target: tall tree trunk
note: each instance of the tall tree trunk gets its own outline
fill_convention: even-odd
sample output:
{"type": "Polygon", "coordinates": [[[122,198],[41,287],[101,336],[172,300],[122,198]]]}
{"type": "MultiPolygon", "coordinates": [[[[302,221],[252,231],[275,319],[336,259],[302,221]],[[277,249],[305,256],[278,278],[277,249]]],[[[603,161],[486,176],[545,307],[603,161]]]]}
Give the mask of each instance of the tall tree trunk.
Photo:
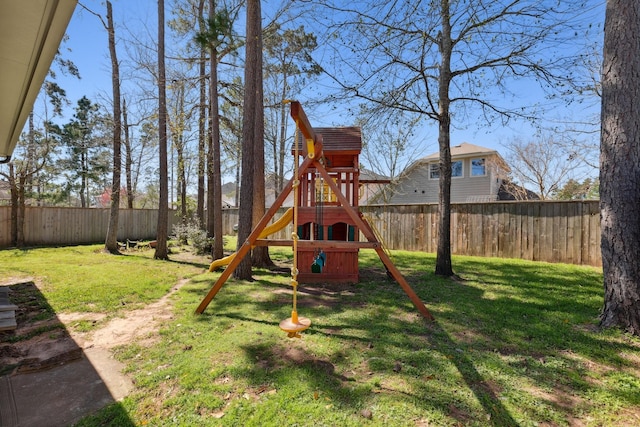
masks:
{"type": "Polygon", "coordinates": [[[172,137],[177,157],[177,199],[179,204],[181,223],[185,225],[189,222],[187,205],[186,182],[186,167],[184,133],[185,125],[185,113],[184,108],[185,90],[183,82],[176,82],[175,89],[176,104],[173,120],[169,120],[170,133],[172,137]]]}
{"type": "Polygon", "coordinates": [[[131,149],[131,144],[129,128],[127,109],[126,99],[123,99],[123,106],[122,110],[125,156],[125,173],[126,185],[127,207],[129,210],[134,208],[135,192],[133,188],[132,173],[132,165],[133,163],[131,149]]]}
{"type": "Polygon", "coordinates": [[[26,163],[27,165],[25,169],[26,176],[25,185],[25,192],[30,192],[28,193],[33,194],[33,189],[34,173],[30,173],[31,166],[35,166],[37,162],[36,155],[36,149],[34,129],[33,111],[28,115],[29,137],[30,143],[28,144],[26,152],[26,163]]]}
{"type": "Polygon", "coordinates": [[[281,174],[278,159],[279,159],[278,150],[278,138],[277,134],[276,134],[270,148],[274,166],[274,170],[272,178],[273,183],[274,195],[276,198],[279,193],[279,177],[281,174]]]}
{"type": "Polygon", "coordinates": [[[16,230],[16,247],[25,247],[25,239],[24,230],[26,205],[25,201],[26,197],[25,193],[26,177],[25,173],[20,173],[17,178],[17,216],[16,221],[17,225],[16,230]]]}
{"type": "Polygon", "coordinates": [[[214,226],[215,216],[215,199],[214,190],[215,186],[214,165],[213,133],[213,115],[211,110],[213,107],[210,103],[209,108],[209,122],[207,140],[207,160],[206,175],[207,179],[206,198],[206,221],[207,235],[211,238],[215,236],[214,226]]]}
{"type": "Polygon", "coordinates": [[[604,55],[602,83],[600,182],[601,244],[604,279],[604,305],[601,317],[601,325],[605,327],[619,327],[640,336],[640,264],[638,260],[640,249],[640,112],[636,101],[640,98],[640,55],[640,5],[639,1],[617,0],[608,0],[605,21],[604,55]]]}
{"type": "Polygon", "coordinates": [[[13,162],[8,162],[9,171],[8,180],[9,180],[11,208],[10,213],[11,219],[11,245],[17,247],[23,247],[25,244],[24,230],[25,214],[25,184],[26,180],[22,171],[15,171],[13,162]]]}
{"type": "MultiPolygon", "coordinates": [[[[206,224],[204,216],[205,191],[206,137],[206,124],[207,120],[206,113],[206,52],[205,47],[201,46],[200,50],[199,65],[199,105],[198,109],[199,113],[198,132],[198,163],[197,202],[196,213],[200,227],[206,230],[206,224]]],[[[198,11],[199,29],[201,33],[207,29],[204,26],[204,0],[199,0],[198,5],[198,11]]]]}
{"type": "Polygon", "coordinates": [[[168,260],[168,249],[167,245],[168,233],[168,197],[167,144],[167,121],[166,88],[165,53],[165,31],[164,0],[158,0],[158,86],[159,100],[158,119],[159,149],[159,202],[158,213],[157,234],[156,238],[157,242],[154,258],[168,260]]]}
{"type": "Polygon", "coordinates": [[[242,158],[240,154],[240,159],[238,159],[235,169],[235,187],[234,202],[234,206],[239,207],[240,189],[240,183],[241,175],[240,177],[241,169],[240,165],[242,160],[242,158]]]}
{"type": "Polygon", "coordinates": [[[450,108],[449,89],[452,77],[451,66],[452,43],[449,10],[449,0],[441,0],[441,11],[442,27],[440,44],[441,62],[439,73],[439,110],[438,114],[439,132],[438,138],[439,150],[439,208],[437,254],[435,274],[445,276],[452,276],[451,245],[450,231],[451,225],[451,173],[450,128],[450,108]]]}
{"type": "Polygon", "coordinates": [[[10,191],[10,236],[12,245],[18,247],[23,247],[25,244],[25,237],[24,233],[25,225],[26,204],[27,190],[31,193],[34,180],[34,175],[44,167],[46,158],[48,153],[48,146],[44,152],[36,153],[35,131],[33,121],[33,113],[30,113],[28,124],[28,145],[27,149],[29,153],[16,170],[14,162],[8,162],[8,174],[2,173],[8,180],[10,191]],[[40,156],[40,165],[36,160],[40,156]]]}
{"type": "Polygon", "coordinates": [[[11,245],[18,247],[18,228],[19,204],[18,189],[16,179],[14,166],[13,162],[8,162],[9,173],[8,178],[9,182],[10,194],[10,207],[11,205],[10,213],[11,221],[10,225],[11,229],[10,233],[11,241],[11,245]]]}
{"type": "MultiPolygon", "coordinates": [[[[218,65],[217,46],[212,46],[210,54],[210,92],[211,118],[212,130],[211,134],[213,151],[212,158],[212,172],[211,170],[213,189],[209,192],[213,198],[212,234],[214,238],[212,250],[212,259],[218,259],[223,257],[222,204],[221,163],[220,130],[220,122],[219,115],[217,63],[218,65]]],[[[215,0],[210,0],[210,15],[211,19],[215,19],[216,14],[215,5],[215,0]]]]}
{"type": "Polygon", "coordinates": [[[186,225],[189,219],[188,215],[186,189],[186,173],[183,142],[181,137],[177,136],[174,140],[177,156],[177,196],[179,201],[181,222],[186,225]]]}
{"type": "Polygon", "coordinates": [[[121,138],[122,130],[120,96],[119,67],[116,51],[115,36],[115,31],[112,13],[112,5],[110,1],[107,1],[108,43],[111,60],[112,70],[113,113],[113,168],[111,194],[111,203],[109,220],[105,242],[105,250],[113,254],[119,254],[117,238],[119,215],[121,176],[121,138]]]}
{"type": "MultiPolygon", "coordinates": [[[[264,215],[265,211],[266,198],[265,191],[265,171],[264,118],[263,69],[263,57],[262,50],[263,46],[262,37],[261,19],[260,2],[258,2],[256,12],[258,19],[255,38],[256,38],[255,57],[255,69],[253,74],[255,93],[253,100],[255,104],[254,129],[254,184],[253,217],[252,224],[255,227],[264,215]]],[[[257,246],[252,252],[252,264],[257,267],[267,268],[274,265],[269,256],[268,246],[257,246]]]]}
{"type": "MultiPolygon", "coordinates": [[[[260,92],[256,86],[257,80],[255,76],[259,65],[258,53],[261,27],[260,0],[247,0],[246,33],[246,47],[244,105],[244,110],[242,132],[242,168],[239,213],[238,236],[238,249],[244,244],[252,229],[253,219],[254,187],[255,178],[254,166],[255,168],[256,126],[258,115],[256,98],[260,92]]],[[[251,255],[245,257],[235,270],[234,277],[250,281],[252,272],[251,255]]]]}
{"type": "Polygon", "coordinates": [[[81,166],[82,170],[81,177],[80,200],[82,209],[86,207],[85,192],[87,188],[87,181],[88,169],[86,155],[84,149],[81,155],[81,166]]]}
{"type": "MultiPolygon", "coordinates": [[[[208,238],[215,238],[214,224],[215,218],[215,197],[214,190],[215,186],[214,165],[214,148],[213,125],[214,127],[213,97],[214,91],[217,91],[217,82],[212,82],[212,76],[213,70],[209,69],[209,113],[207,147],[207,165],[206,169],[207,181],[206,197],[207,213],[207,217],[206,221],[208,238]]],[[[209,0],[209,18],[215,16],[215,0],[209,0]]],[[[210,40],[210,69],[213,62],[213,53],[216,49],[214,44],[210,40]]],[[[212,255],[213,253],[213,245],[212,247],[212,255]]]]}

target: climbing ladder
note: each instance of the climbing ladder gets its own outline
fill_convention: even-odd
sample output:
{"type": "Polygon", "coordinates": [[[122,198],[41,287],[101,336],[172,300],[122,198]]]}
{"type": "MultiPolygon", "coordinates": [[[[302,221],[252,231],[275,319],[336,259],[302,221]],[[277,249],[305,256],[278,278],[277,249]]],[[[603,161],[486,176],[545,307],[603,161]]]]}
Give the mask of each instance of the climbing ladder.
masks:
{"type": "Polygon", "coordinates": [[[390,259],[391,257],[391,253],[382,236],[378,229],[375,225],[375,223],[373,219],[370,215],[364,215],[364,217],[367,222],[370,226],[376,238],[380,243],[383,250],[387,255],[390,259]]]}

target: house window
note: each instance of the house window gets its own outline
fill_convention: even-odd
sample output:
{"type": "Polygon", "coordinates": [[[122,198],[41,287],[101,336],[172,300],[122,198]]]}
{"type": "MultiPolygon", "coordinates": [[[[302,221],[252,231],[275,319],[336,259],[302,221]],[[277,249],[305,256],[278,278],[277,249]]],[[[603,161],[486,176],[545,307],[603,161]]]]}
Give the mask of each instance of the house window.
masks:
{"type": "Polygon", "coordinates": [[[463,162],[461,161],[455,161],[453,162],[452,163],[452,177],[462,177],[463,175],[463,162]]]}
{"type": "Polygon", "coordinates": [[[429,178],[432,179],[439,179],[439,165],[436,163],[431,163],[429,166],[429,178]]]}
{"type": "MultiPolygon", "coordinates": [[[[453,161],[452,164],[452,177],[463,177],[463,161],[453,161]]],[[[429,166],[429,179],[439,179],[439,165],[436,163],[431,163],[429,166]]]]}
{"type": "Polygon", "coordinates": [[[485,176],[486,174],[485,158],[477,158],[471,160],[471,176],[485,176]]]}

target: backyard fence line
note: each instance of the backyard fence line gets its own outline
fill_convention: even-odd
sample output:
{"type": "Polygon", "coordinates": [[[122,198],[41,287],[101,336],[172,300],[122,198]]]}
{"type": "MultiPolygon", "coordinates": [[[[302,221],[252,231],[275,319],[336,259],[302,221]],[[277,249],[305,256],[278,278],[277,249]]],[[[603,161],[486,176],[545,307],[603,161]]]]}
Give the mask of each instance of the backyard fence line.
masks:
{"type": "MultiPolygon", "coordinates": [[[[598,266],[602,266],[600,246],[600,214],[598,201],[517,201],[519,202],[457,203],[451,205],[451,248],[453,254],[487,257],[515,258],[528,260],[598,266]]],[[[379,231],[385,243],[389,248],[433,253],[437,251],[437,232],[438,210],[437,204],[405,206],[368,206],[360,208],[379,231]]]]}
{"type": "MultiPolygon", "coordinates": [[[[487,257],[499,257],[598,266],[602,266],[600,250],[600,215],[598,201],[521,201],[516,202],[458,203],[451,204],[451,241],[453,254],[487,257]]],[[[63,245],[104,242],[110,209],[82,208],[27,207],[25,214],[25,242],[27,246],[46,245],[63,245]]],[[[361,206],[360,210],[378,232],[389,249],[436,253],[438,208],[435,204],[417,205],[379,205],[361,206]]],[[[120,212],[118,240],[154,239],[157,225],[157,210],[123,209],[120,212]]],[[[10,206],[0,208],[0,249],[10,246],[10,206]]],[[[234,227],[238,222],[238,208],[223,210],[223,234],[235,235],[234,227]]],[[[292,228],[288,227],[270,236],[277,239],[290,239],[292,228]]],[[[169,231],[179,221],[173,212],[169,214],[169,231]]],[[[287,209],[281,208],[275,220],[287,209]]],[[[361,235],[359,240],[367,240],[361,235]]]]}
{"type": "MultiPolygon", "coordinates": [[[[600,238],[600,220],[599,201],[519,201],[476,203],[455,203],[451,205],[451,246],[453,254],[486,257],[499,257],[584,265],[601,266],[600,238]]],[[[379,233],[385,245],[390,249],[435,253],[437,249],[438,206],[434,204],[415,205],[377,205],[359,206],[363,215],[379,233]]],[[[225,210],[224,234],[233,234],[232,226],[238,222],[237,208],[225,210]]],[[[292,231],[291,227],[287,227],[270,236],[276,239],[289,239],[292,231]]],[[[287,209],[282,207],[276,216],[276,219],[287,209]]],[[[361,233],[360,240],[367,240],[361,233]]]]}
{"type": "MultiPolygon", "coordinates": [[[[105,241],[110,212],[109,208],[38,207],[37,207],[25,207],[24,238],[26,246],[48,246],[99,243],[105,241]]],[[[154,240],[156,235],[158,216],[158,211],[150,209],[121,209],[119,214],[117,238],[121,241],[132,240],[154,240]]],[[[0,248],[8,248],[11,244],[11,208],[7,206],[0,206],[0,248]]],[[[169,231],[178,221],[175,212],[170,210],[168,223],[169,231]]]]}

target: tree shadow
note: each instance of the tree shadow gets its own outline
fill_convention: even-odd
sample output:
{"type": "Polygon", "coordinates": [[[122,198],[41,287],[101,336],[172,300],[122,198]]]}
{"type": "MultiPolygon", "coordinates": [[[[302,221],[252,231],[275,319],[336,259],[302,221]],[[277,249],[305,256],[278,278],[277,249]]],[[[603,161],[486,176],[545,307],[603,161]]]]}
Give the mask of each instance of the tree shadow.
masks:
{"type": "MultiPolygon", "coordinates": [[[[317,357],[310,351],[281,344],[263,343],[244,345],[248,360],[255,360],[252,368],[241,374],[258,387],[267,377],[276,383],[285,379],[280,377],[282,369],[294,370],[308,383],[308,387],[344,405],[356,408],[365,408],[372,395],[369,375],[400,377],[402,381],[413,382],[415,373],[425,357],[435,367],[435,371],[444,370],[444,365],[454,364],[459,374],[484,408],[486,418],[474,420],[485,422],[489,419],[491,425],[518,425],[501,401],[490,381],[484,378],[475,367],[472,358],[456,351],[456,343],[439,323],[425,321],[418,313],[400,287],[389,281],[384,273],[380,271],[380,276],[366,284],[338,285],[300,285],[299,306],[313,321],[312,327],[303,333],[306,337],[322,336],[347,342],[369,353],[369,358],[356,374],[339,371],[343,355],[340,350],[327,357],[317,357]],[[356,311],[370,303],[380,307],[374,315],[350,316],[340,322],[324,320],[330,315],[356,311]],[[428,351],[415,358],[405,351],[408,347],[428,351]],[[407,319],[393,317],[398,305],[407,319]],[[404,372],[394,372],[395,362],[405,366],[404,372]]],[[[272,287],[274,298],[267,301],[253,300],[246,309],[247,300],[242,300],[243,310],[234,308],[234,296],[227,295],[210,309],[213,315],[198,319],[207,322],[218,316],[239,321],[278,326],[278,321],[264,319],[262,315],[251,316],[245,313],[271,313],[271,317],[288,315],[290,299],[285,285],[270,283],[266,280],[261,285],[272,287]]],[[[417,401],[426,409],[436,410],[465,423],[477,417],[455,407],[455,392],[444,393],[427,382],[416,386],[415,393],[382,385],[379,389],[399,402],[406,397],[417,401]]]]}
{"type": "MultiPolygon", "coordinates": [[[[401,379],[414,384],[411,392],[381,383],[381,391],[403,398],[419,400],[424,409],[435,409],[465,425],[472,422],[498,426],[520,424],[508,407],[519,404],[510,400],[510,391],[538,394],[518,412],[540,422],[570,422],[579,416],[564,400],[580,402],[581,396],[602,392],[614,395],[631,406],[640,404],[640,395],[627,391],[637,378],[630,371],[639,372],[640,343],[636,341],[613,340],[593,326],[601,304],[598,272],[586,269],[578,272],[551,274],[544,264],[505,262],[505,266],[488,267],[482,260],[467,260],[457,263],[461,279],[453,280],[437,277],[428,271],[429,265],[415,266],[421,257],[415,256],[402,262],[411,273],[405,277],[436,318],[435,322],[425,322],[401,288],[388,279],[383,268],[373,267],[361,272],[361,283],[350,285],[300,285],[298,305],[314,323],[304,334],[311,337],[322,336],[344,341],[343,348],[354,347],[367,356],[366,369],[376,376],[401,379]],[[445,374],[458,378],[482,408],[482,415],[456,406],[460,399],[455,391],[444,390],[437,384],[445,374]],[[591,363],[602,364],[603,369],[622,369],[623,373],[617,384],[598,385],[586,378],[591,363]],[[427,366],[428,375],[417,382],[415,376],[424,371],[420,366],[427,366]],[[395,362],[402,366],[401,372],[394,372],[395,362]],[[548,408],[554,408],[554,415],[548,415],[548,408]]],[[[370,385],[341,370],[341,356],[346,349],[319,358],[308,349],[305,355],[285,356],[279,344],[261,344],[243,346],[248,356],[259,360],[246,377],[264,379],[265,368],[274,375],[282,365],[299,372],[310,384],[335,399],[344,399],[349,406],[364,407],[371,398],[370,385]]],[[[247,301],[241,290],[235,289],[218,304],[212,302],[213,317],[218,316],[278,326],[278,318],[288,317],[290,308],[289,285],[271,282],[262,275],[257,282],[271,291],[268,298],[247,301]],[[244,306],[243,310],[236,309],[234,301],[244,306]]],[[[460,383],[446,379],[452,388],[460,387],[460,383]]],[[[363,377],[365,367],[358,367],[359,375],[363,377]]]]}

